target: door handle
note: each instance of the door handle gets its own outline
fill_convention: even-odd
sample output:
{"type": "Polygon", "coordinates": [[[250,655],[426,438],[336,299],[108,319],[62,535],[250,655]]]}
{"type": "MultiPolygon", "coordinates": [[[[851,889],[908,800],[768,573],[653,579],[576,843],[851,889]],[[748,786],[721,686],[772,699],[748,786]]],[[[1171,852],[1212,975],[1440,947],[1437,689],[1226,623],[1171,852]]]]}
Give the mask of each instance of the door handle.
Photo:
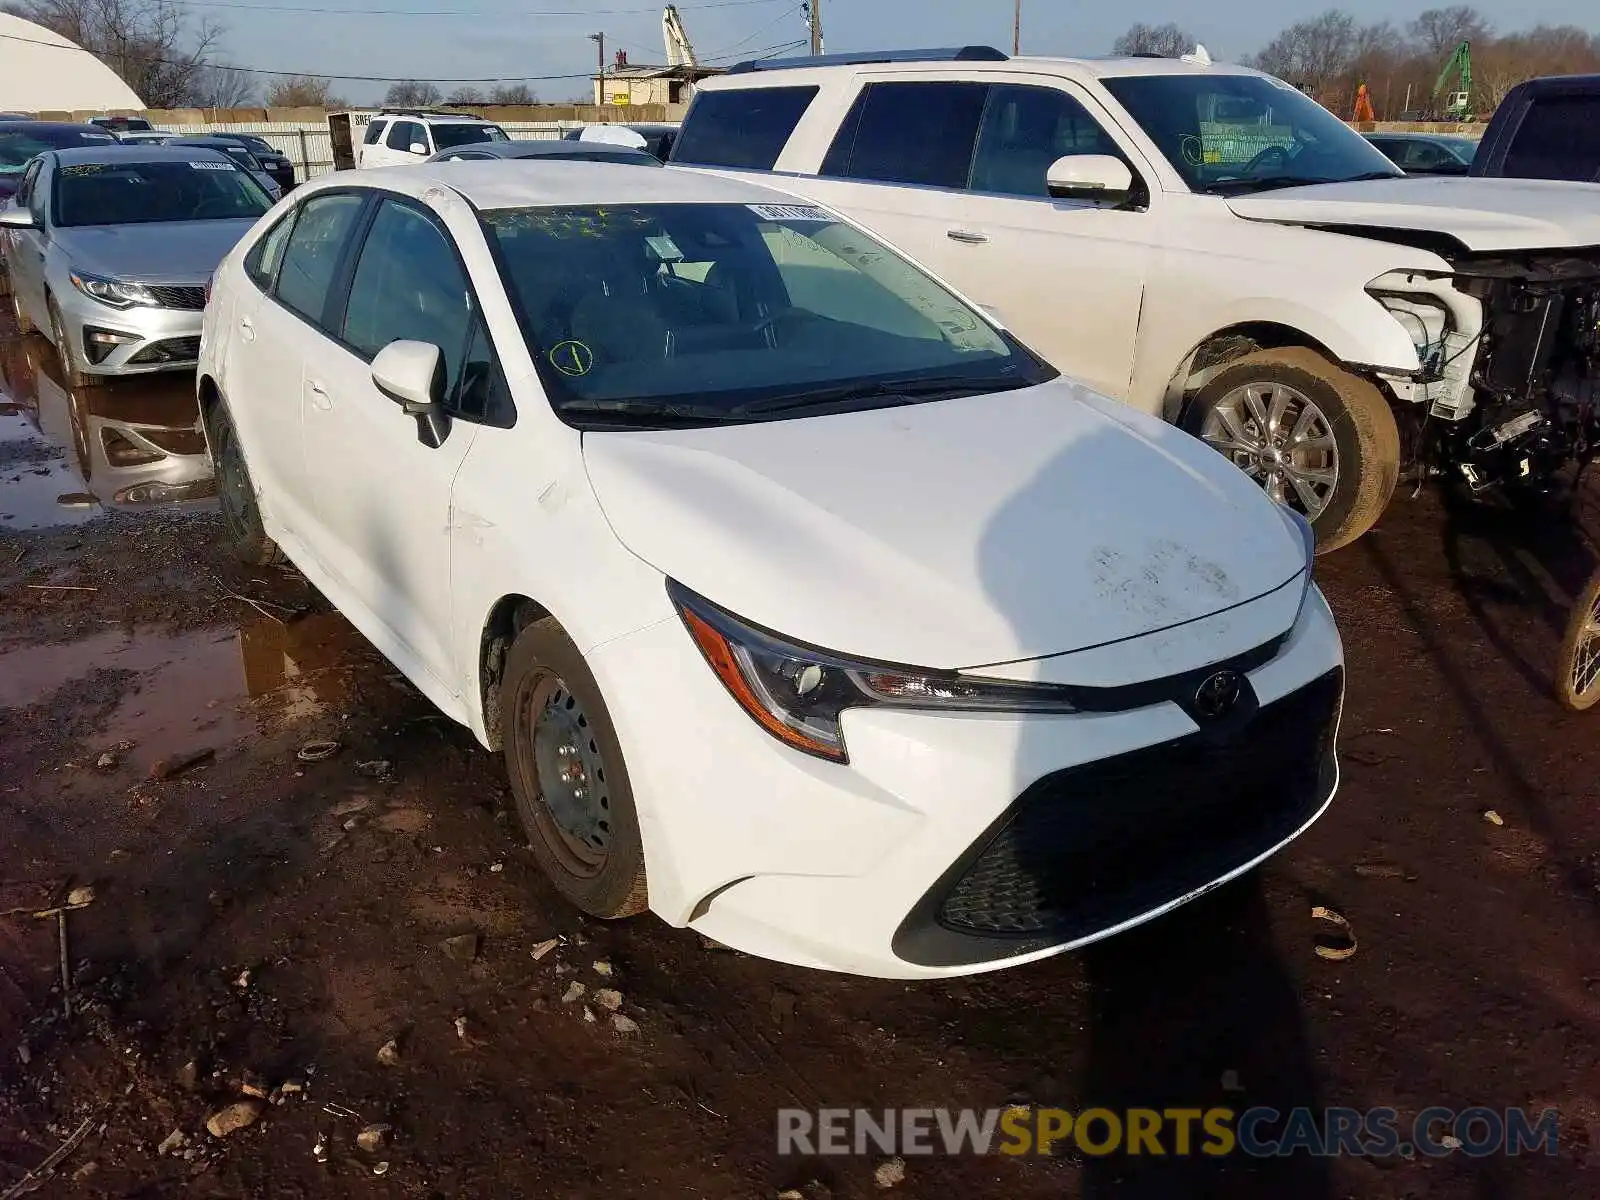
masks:
{"type": "Polygon", "coordinates": [[[309,381],[308,390],[313,405],[320,410],[329,411],[332,407],[332,400],[324,386],[319,381],[309,381]]]}
{"type": "Polygon", "coordinates": [[[981,244],[987,242],[988,238],[986,234],[980,231],[955,228],[947,231],[947,237],[955,241],[968,244],[981,244]]]}
{"type": "Polygon", "coordinates": [[[242,338],[248,342],[252,342],[255,336],[252,322],[247,316],[240,320],[239,326],[242,338]]]}

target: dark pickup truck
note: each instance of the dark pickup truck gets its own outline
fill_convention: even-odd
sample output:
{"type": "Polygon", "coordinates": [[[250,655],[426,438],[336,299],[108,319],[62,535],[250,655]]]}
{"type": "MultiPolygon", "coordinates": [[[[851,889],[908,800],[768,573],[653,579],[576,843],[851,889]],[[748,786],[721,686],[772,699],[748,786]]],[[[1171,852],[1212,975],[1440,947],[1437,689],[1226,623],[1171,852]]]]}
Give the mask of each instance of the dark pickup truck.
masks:
{"type": "Polygon", "coordinates": [[[1520,83],[1510,91],[1495,112],[1471,166],[1471,176],[1561,180],[1600,183],[1600,75],[1545,77],[1520,83]]]}

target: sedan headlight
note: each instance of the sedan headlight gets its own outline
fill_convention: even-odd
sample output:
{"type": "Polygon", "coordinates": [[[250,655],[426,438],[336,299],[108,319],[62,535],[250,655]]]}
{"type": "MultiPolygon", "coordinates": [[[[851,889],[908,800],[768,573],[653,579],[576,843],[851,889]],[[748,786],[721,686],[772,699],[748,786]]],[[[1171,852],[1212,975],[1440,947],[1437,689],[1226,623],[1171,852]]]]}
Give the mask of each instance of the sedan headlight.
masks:
{"type": "Polygon", "coordinates": [[[789,746],[837,763],[848,761],[839,721],[845,709],[871,706],[921,710],[1065,713],[1077,711],[1066,689],[968,677],[953,671],[922,670],[850,658],[794,642],[745,622],[671,580],[668,592],[695,643],[732,697],[766,731],[789,746]]]}
{"type": "Polygon", "coordinates": [[[80,292],[101,303],[116,308],[128,308],[141,305],[159,307],[160,303],[145,285],[92,275],[73,270],[68,272],[72,283],[80,292]]]}

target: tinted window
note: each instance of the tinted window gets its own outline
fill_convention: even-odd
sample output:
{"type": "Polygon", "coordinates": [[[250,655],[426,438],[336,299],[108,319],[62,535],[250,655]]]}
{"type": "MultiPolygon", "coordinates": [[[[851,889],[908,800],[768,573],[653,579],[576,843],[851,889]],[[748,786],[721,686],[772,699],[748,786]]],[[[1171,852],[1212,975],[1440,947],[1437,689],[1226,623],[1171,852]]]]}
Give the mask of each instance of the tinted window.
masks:
{"type": "MultiPolygon", "coordinates": [[[[585,406],[637,402],[643,424],[663,405],[744,417],[746,404],[780,405],[787,416],[814,404],[854,403],[869,406],[1004,389],[1042,381],[1053,373],[940,284],[863,232],[807,205],[665,204],[661,205],[505,209],[484,212],[531,353],[554,404],[566,416],[585,406]]],[[[661,412],[663,418],[683,420],[681,412],[661,412]]]]}
{"type": "Polygon", "coordinates": [[[256,243],[246,257],[244,267],[248,276],[265,291],[270,291],[278,272],[297,211],[292,210],[289,214],[279,220],[267,234],[256,243]]]}
{"type": "Polygon", "coordinates": [[[991,89],[978,139],[970,180],[972,190],[1015,195],[1047,197],[1046,175],[1051,164],[1062,157],[1085,154],[1101,154],[1123,157],[1119,148],[1078,100],[1063,92],[1048,88],[1002,85],[991,89]]]}
{"type": "Polygon", "coordinates": [[[35,161],[28,164],[15,194],[15,201],[18,207],[29,207],[31,203],[32,192],[41,168],[39,162],[35,161]]]}
{"type": "Polygon", "coordinates": [[[342,332],[343,341],[369,359],[393,341],[405,339],[431,343],[441,348],[446,368],[446,397],[454,394],[472,318],[467,281],[456,254],[443,232],[420,211],[392,200],[383,201],[366,239],[352,281],[342,332]]]}
{"type": "Polygon", "coordinates": [[[440,150],[456,146],[489,142],[503,142],[509,140],[506,134],[498,126],[473,124],[433,124],[431,128],[436,148],[440,150]]]}
{"type": "Polygon", "coordinates": [[[858,99],[823,164],[823,174],[870,180],[956,188],[967,186],[975,139],[989,89],[988,85],[971,83],[895,83],[869,85],[858,99]]]}
{"type": "Polygon", "coordinates": [[[341,257],[363,203],[363,196],[352,194],[334,194],[314,197],[301,206],[299,217],[289,238],[278,280],[276,295],[287,307],[316,322],[322,321],[329,291],[341,257]]]}
{"type": "Polygon", "coordinates": [[[771,170],[818,89],[809,87],[763,88],[700,92],[696,97],[673,149],[673,161],[692,164],[758,170],[771,170]]]}
{"type": "Polygon", "coordinates": [[[130,162],[120,159],[114,162],[60,164],[54,176],[53,199],[55,223],[61,227],[251,218],[261,216],[271,204],[261,186],[233,163],[217,160],[130,162]]]}
{"type": "Polygon", "coordinates": [[[1370,139],[1375,147],[1381,151],[1390,161],[1399,164],[1409,143],[1400,140],[1386,139],[1379,140],[1370,139]]]}
{"type": "Polygon", "coordinates": [[[460,415],[472,420],[499,426],[510,426],[514,421],[514,409],[508,388],[498,365],[483,319],[478,315],[473,321],[472,332],[463,360],[459,388],[451,404],[452,409],[460,415]]]}
{"type": "Polygon", "coordinates": [[[1555,96],[1535,99],[1517,128],[1504,161],[1503,174],[1508,177],[1600,182],[1600,97],[1555,96]]]}
{"type": "Polygon", "coordinates": [[[391,128],[385,144],[388,148],[407,151],[413,143],[427,143],[420,125],[413,122],[395,121],[391,128]]]}
{"type": "Polygon", "coordinates": [[[370,145],[375,144],[381,139],[386,123],[379,119],[374,119],[368,123],[363,139],[364,144],[370,145]]]}

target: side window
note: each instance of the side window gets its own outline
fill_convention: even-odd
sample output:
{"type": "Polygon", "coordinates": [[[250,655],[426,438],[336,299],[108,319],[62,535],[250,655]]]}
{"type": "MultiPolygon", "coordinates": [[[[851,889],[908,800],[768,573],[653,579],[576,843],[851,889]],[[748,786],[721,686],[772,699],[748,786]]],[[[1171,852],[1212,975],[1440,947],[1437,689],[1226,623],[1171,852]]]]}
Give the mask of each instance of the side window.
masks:
{"type": "Polygon", "coordinates": [[[1409,143],[1405,157],[1404,167],[1423,168],[1435,167],[1446,161],[1449,157],[1444,150],[1428,142],[1414,141],[1409,143]]]}
{"type": "Polygon", "coordinates": [[[695,97],[673,149],[673,162],[754,170],[771,170],[818,90],[814,85],[701,92],[695,97]]]}
{"type": "Polygon", "coordinates": [[[41,162],[35,161],[28,165],[18,186],[15,197],[18,207],[31,207],[31,194],[41,168],[41,162]]]}
{"type": "Polygon", "coordinates": [[[48,177],[45,176],[42,162],[37,162],[33,165],[33,174],[29,189],[28,207],[38,227],[43,228],[46,214],[46,194],[48,190],[48,177]]]}
{"type": "Polygon", "coordinates": [[[443,231],[427,216],[410,206],[391,199],[382,202],[368,234],[352,279],[341,339],[368,360],[393,341],[405,339],[432,343],[441,349],[445,364],[445,397],[454,399],[461,381],[463,356],[474,317],[467,280],[453,248],[443,231]]]}
{"type": "Polygon", "coordinates": [[[391,125],[385,144],[388,148],[404,151],[409,150],[410,145],[414,142],[423,140],[419,126],[415,122],[403,121],[394,121],[391,125]]]}
{"type": "Polygon", "coordinates": [[[1533,101],[1516,130],[1504,160],[1503,173],[1506,177],[1550,179],[1600,183],[1600,101],[1591,96],[1546,96],[1533,101]]]}
{"type": "Polygon", "coordinates": [[[363,140],[364,144],[369,145],[378,143],[382,137],[386,124],[385,120],[375,118],[367,124],[363,140]]]}
{"type": "Polygon", "coordinates": [[[329,291],[344,251],[364,202],[362,194],[340,193],[314,197],[303,205],[288,239],[279,275],[276,293],[278,300],[290,309],[319,324],[324,320],[329,291]]]}
{"type": "Polygon", "coordinates": [[[452,411],[469,420],[501,427],[514,425],[515,413],[509,390],[496,358],[482,316],[474,314],[470,339],[464,355],[460,379],[456,394],[449,403],[452,411]]]}
{"type": "Polygon", "coordinates": [[[1391,161],[1399,167],[1402,163],[1408,142],[1388,139],[1373,142],[1373,145],[1391,161]]]}
{"type": "Polygon", "coordinates": [[[870,83],[859,96],[823,163],[822,174],[866,180],[955,188],[967,187],[975,140],[989,90],[988,84],[956,82],[870,83]]]}
{"type": "Polygon", "coordinates": [[[1078,100],[1057,89],[999,84],[993,88],[985,110],[971,173],[971,190],[1021,196],[1047,197],[1046,175],[1051,164],[1064,155],[1105,154],[1121,158],[1123,153],[1078,100]]]}
{"type": "Polygon", "coordinates": [[[292,209],[257,242],[248,253],[244,261],[244,269],[253,282],[265,292],[270,292],[281,264],[298,209],[292,209]]]}

